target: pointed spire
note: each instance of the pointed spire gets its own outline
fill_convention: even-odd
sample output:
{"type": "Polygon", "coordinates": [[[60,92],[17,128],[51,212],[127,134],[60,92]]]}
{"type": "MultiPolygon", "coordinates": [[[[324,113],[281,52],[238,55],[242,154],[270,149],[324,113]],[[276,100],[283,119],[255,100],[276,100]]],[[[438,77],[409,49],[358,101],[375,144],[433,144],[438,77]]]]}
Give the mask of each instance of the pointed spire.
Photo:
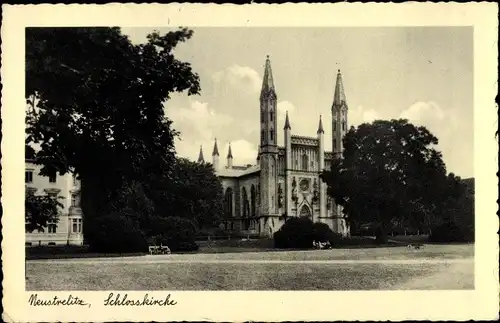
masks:
{"type": "Polygon", "coordinates": [[[227,156],[228,160],[230,158],[232,159],[233,157],[231,147],[231,143],[229,143],[228,155],[227,156]]]}
{"type": "Polygon", "coordinates": [[[270,59],[268,54],[267,55],[264,74],[262,87],[261,92],[261,98],[266,95],[271,94],[276,95],[275,91],[273,78],[270,59]]]}
{"type": "Polygon", "coordinates": [[[284,128],[286,130],[292,129],[291,128],[288,115],[288,111],[286,111],[286,116],[284,128]]]}
{"type": "Polygon", "coordinates": [[[317,132],[317,134],[324,134],[324,132],[322,122],[322,118],[320,114],[319,124],[317,132]]]}
{"type": "Polygon", "coordinates": [[[334,97],[334,101],[333,104],[339,106],[347,103],[343,85],[342,76],[340,72],[340,70],[338,70],[338,72],[336,82],[334,97]]]}
{"type": "Polygon", "coordinates": [[[215,141],[213,151],[212,156],[219,156],[218,148],[217,144],[217,140],[215,137],[215,141]]]}
{"type": "Polygon", "coordinates": [[[198,160],[199,163],[203,163],[204,162],[204,158],[203,153],[202,145],[200,145],[200,150],[198,160]]]}

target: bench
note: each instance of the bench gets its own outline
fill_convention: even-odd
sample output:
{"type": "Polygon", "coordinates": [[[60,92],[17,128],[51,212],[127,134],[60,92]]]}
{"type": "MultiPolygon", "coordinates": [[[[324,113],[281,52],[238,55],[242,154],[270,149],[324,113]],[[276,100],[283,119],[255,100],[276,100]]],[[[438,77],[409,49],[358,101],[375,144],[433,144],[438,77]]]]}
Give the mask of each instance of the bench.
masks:
{"type": "Polygon", "coordinates": [[[152,245],[154,246],[149,246],[149,251],[150,255],[157,254],[171,254],[171,251],[168,246],[159,245],[161,246],[152,245]]]}

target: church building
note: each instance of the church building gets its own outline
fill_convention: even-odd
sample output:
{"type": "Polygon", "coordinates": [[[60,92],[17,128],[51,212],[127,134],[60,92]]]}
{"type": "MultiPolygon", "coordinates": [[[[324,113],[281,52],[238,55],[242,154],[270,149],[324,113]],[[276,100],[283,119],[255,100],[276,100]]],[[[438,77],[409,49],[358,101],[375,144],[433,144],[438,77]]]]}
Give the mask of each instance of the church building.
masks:
{"type": "MultiPolygon", "coordinates": [[[[258,156],[255,165],[238,166],[233,164],[233,157],[230,144],[225,165],[220,165],[219,152],[216,139],[213,147],[212,162],[217,175],[222,182],[224,197],[224,225],[227,230],[247,234],[257,234],[261,236],[272,236],[289,217],[309,217],[312,221],[325,223],[335,232],[347,235],[349,231],[340,206],[336,205],[332,199],[328,197],[326,184],[322,182],[319,176],[324,169],[329,169],[333,158],[340,158],[343,147],[342,139],[348,128],[348,108],[340,70],[338,71],[331,110],[333,151],[329,152],[325,151],[323,123],[320,115],[316,135],[312,137],[292,135],[293,120],[290,120],[287,113],[283,131],[284,139],[284,147],[278,146],[277,111],[278,96],[275,89],[270,60],[268,55],[266,62],[260,98],[260,140],[258,156]]],[[[201,146],[198,162],[205,162],[201,146]]]]}

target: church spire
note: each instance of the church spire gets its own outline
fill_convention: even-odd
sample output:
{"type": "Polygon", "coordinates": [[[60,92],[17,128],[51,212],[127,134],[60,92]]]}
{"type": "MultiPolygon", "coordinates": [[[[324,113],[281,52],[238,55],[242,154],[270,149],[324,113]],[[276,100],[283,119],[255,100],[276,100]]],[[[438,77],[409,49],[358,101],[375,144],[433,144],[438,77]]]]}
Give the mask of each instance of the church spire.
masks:
{"type": "Polygon", "coordinates": [[[262,99],[267,96],[270,95],[276,96],[271,66],[269,55],[267,55],[264,74],[262,87],[261,92],[261,99],[262,99]]]}
{"type": "Polygon", "coordinates": [[[218,148],[217,144],[217,140],[215,137],[215,141],[213,151],[212,156],[219,156],[218,148]]]}
{"type": "Polygon", "coordinates": [[[286,111],[286,116],[284,128],[285,130],[290,129],[291,129],[291,128],[288,115],[288,111],[286,111]]]}
{"type": "Polygon", "coordinates": [[[340,106],[347,103],[343,84],[342,77],[340,70],[338,70],[338,72],[336,82],[334,97],[334,101],[333,104],[337,106],[340,106]]]}
{"type": "Polygon", "coordinates": [[[318,131],[317,129],[317,134],[323,134],[324,132],[323,128],[321,115],[320,114],[319,122],[318,131]]]}
{"type": "Polygon", "coordinates": [[[204,162],[204,158],[203,153],[202,145],[200,145],[200,148],[198,160],[199,163],[203,163],[204,162]]]}

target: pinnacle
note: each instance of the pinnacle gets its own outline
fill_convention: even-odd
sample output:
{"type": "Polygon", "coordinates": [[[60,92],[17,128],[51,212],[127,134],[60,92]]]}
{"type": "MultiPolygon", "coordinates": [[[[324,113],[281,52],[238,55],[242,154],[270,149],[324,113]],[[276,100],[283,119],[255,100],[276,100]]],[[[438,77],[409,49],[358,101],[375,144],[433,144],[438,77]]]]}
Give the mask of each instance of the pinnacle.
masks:
{"type": "Polygon", "coordinates": [[[232,159],[233,157],[231,147],[231,143],[229,143],[229,146],[227,158],[231,158],[232,159]]]}
{"type": "Polygon", "coordinates": [[[203,153],[202,145],[200,145],[200,151],[199,153],[198,162],[204,162],[204,158],[203,153]]]}
{"type": "Polygon", "coordinates": [[[321,115],[320,114],[319,124],[317,132],[317,134],[324,134],[324,132],[323,128],[321,115]]]}
{"type": "Polygon", "coordinates": [[[215,137],[215,141],[213,151],[212,156],[219,156],[218,148],[217,144],[217,140],[215,137]]]}
{"type": "Polygon", "coordinates": [[[286,116],[284,128],[285,130],[290,129],[291,129],[291,128],[288,115],[288,111],[286,111],[286,116]]]}

